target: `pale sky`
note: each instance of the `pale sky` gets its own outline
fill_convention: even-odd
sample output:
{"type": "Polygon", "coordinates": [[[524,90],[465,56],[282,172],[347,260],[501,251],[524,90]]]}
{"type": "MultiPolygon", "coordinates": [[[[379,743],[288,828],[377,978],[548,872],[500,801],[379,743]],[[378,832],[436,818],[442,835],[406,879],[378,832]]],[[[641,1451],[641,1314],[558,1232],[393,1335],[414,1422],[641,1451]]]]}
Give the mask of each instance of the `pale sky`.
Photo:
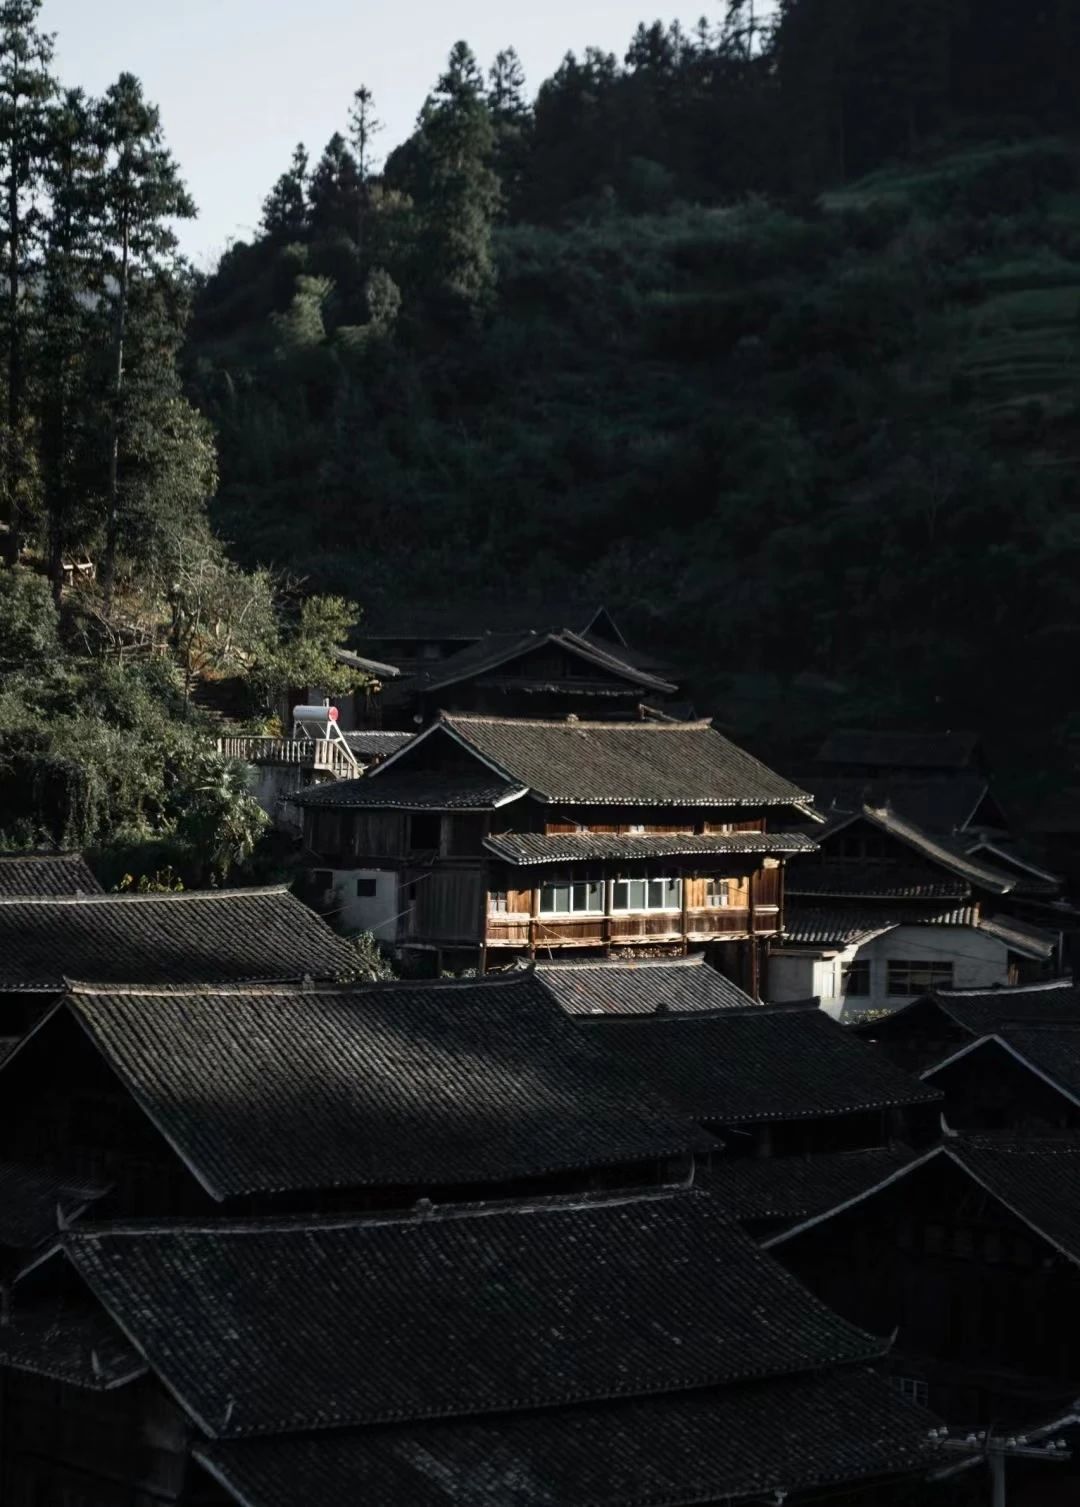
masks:
{"type": "Polygon", "coordinates": [[[703,11],[715,21],[723,14],[720,0],[666,0],[658,13],[655,0],[530,0],[529,4],[498,4],[493,0],[190,0],[45,0],[43,26],[57,33],[57,71],[63,83],[98,94],[125,69],[141,77],[148,97],[160,106],[167,139],[200,210],[199,221],[180,229],[185,252],[201,267],[211,263],[233,237],[249,238],[258,222],[262,201],[301,139],[315,158],[335,129],[344,130],[351,97],[361,82],[372,88],[386,130],[375,143],[382,154],[406,137],[455,40],[467,39],[486,71],[496,51],[513,44],[525,64],[530,92],[555,69],[564,52],[596,45],[622,56],[638,21],[681,19],[689,27],[703,11]]]}

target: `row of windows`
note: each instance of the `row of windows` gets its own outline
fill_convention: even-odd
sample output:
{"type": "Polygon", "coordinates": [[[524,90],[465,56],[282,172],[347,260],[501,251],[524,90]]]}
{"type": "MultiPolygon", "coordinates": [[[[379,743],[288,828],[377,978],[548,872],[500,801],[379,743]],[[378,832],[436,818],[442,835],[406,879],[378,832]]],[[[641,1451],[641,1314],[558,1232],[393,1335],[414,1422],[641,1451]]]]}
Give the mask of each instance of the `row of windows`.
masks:
{"type": "MultiPolygon", "coordinates": [[[[900,959],[887,961],[887,994],[891,997],[916,997],[935,990],[952,987],[954,979],[954,965],[952,961],[930,961],[900,959]]],[[[844,996],[869,997],[872,993],[872,960],[859,959],[841,966],[841,991],[844,996]]]]}
{"type": "MultiPolygon", "coordinates": [[[[617,911],[645,911],[660,912],[681,910],[683,901],[683,879],[673,877],[651,878],[617,878],[612,884],[612,910],[617,911]]],[[[540,913],[544,915],[605,914],[605,883],[602,879],[576,882],[564,881],[545,884],[540,891],[540,913]]],[[[747,879],[712,879],[706,880],[705,905],[710,908],[749,907],[749,891],[747,879]]],[[[493,896],[492,905],[493,910],[506,910],[505,896],[493,896]]]]}

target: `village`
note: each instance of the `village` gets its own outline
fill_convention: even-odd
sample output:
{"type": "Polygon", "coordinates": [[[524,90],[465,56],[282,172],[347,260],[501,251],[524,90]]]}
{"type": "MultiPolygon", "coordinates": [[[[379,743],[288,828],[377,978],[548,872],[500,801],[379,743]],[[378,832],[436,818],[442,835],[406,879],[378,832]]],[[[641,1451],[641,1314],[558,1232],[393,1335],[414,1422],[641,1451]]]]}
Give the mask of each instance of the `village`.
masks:
{"type": "Polygon", "coordinates": [[[371,672],[364,693],[333,702],[315,686],[292,690],[292,737],[219,734],[273,821],[303,855],[296,886],[107,894],[77,852],[0,856],[2,1385],[0,1475],[4,1503],[201,1507],[445,1503],[999,1503],[1035,1507],[1074,1500],[1080,1423],[1080,1177],[1080,994],[1071,977],[1080,920],[1067,884],[1009,824],[973,736],[838,730],[807,773],[779,774],[739,747],[684,700],[673,670],[630,646],[605,608],[561,605],[495,631],[464,613],[403,615],[344,650],[371,672]],[[349,937],[373,938],[398,978],[373,981],[349,937]]]}

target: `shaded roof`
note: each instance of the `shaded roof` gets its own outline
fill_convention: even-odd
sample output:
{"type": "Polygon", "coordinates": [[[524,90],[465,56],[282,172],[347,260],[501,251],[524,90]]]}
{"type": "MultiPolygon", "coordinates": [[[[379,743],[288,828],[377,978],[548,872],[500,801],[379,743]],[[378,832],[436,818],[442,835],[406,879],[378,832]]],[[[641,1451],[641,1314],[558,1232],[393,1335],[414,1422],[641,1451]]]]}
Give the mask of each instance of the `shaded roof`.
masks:
{"type": "Polygon", "coordinates": [[[715,731],[708,722],[626,722],[564,721],[458,716],[444,713],[438,722],[370,776],[373,781],[385,779],[431,737],[450,736],[508,782],[527,787],[537,799],[551,803],[661,806],[800,805],[807,799],[802,792],[715,731]]]}
{"type": "Polygon", "coordinates": [[[894,1184],[919,1175],[922,1168],[941,1162],[951,1163],[1074,1263],[1080,1265],[1080,1136],[1021,1141],[997,1136],[960,1137],[929,1151],[867,1189],[765,1241],[766,1249],[781,1245],[810,1228],[855,1207],[894,1184]]]}
{"type": "Polygon", "coordinates": [[[481,811],[494,809],[523,795],[525,791],[481,768],[471,771],[411,771],[403,766],[376,782],[373,774],[347,781],[332,781],[312,787],[293,798],[293,803],[303,807],[323,809],[371,809],[481,811]]]}
{"type": "Polygon", "coordinates": [[[62,1296],[36,1297],[23,1304],[17,1293],[9,1319],[0,1326],[0,1366],[82,1388],[103,1391],[125,1384],[146,1372],[145,1362],[98,1306],[86,1300],[62,1296]]]}
{"type": "Polygon", "coordinates": [[[430,694],[464,681],[478,679],[523,689],[550,689],[566,692],[576,688],[594,693],[609,688],[613,677],[626,683],[623,687],[667,695],[674,694],[678,687],[623,656],[615,645],[605,645],[564,628],[544,632],[492,633],[445,659],[423,664],[401,688],[403,693],[430,694]],[[545,647],[558,650],[580,663],[581,673],[569,680],[534,671],[524,664],[515,672],[516,663],[545,647]]]}
{"type": "Polygon", "coordinates": [[[997,914],[980,917],[979,929],[1005,943],[1009,950],[1039,961],[1049,961],[1054,955],[1060,940],[1058,933],[1012,916],[997,914]]]}
{"type": "Polygon", "coordinates": [[[1025,1024],[1003,1022],[990,1034],[982,1035],[927,1069],[920,1076],[930,1083],[961,1060],[996,1051],[1005,1052],[1074,1103],[1080,1106],[1080,1020],[1070,1024],[1045,1022],[1025,1024]]]}
{"type": "Polygon", "coordinates": [[[1069,978],[1016,986],[1003,986],[988,990],[942,990],[920,996],[875,1019],[852,1022],[847,1029],[867,1038],[900,1043],[910,1037],[913,1041],[934,1033],[931,1028],[935,1022],[976,1037],[991,1034],[1008,1022],[1023,1024],[1080,1024],[1080,993],[1069,978]]]}
{"type": "Polygon", "coordinates": [[[65,1251],[96,1296],[208,1435],[238,1436],[532,1409],[682,1390],[878,1357],[886,1345],[840,1318],[759,1249],[705,1193],[680,1194],[603,1202],[494,1207],[335,1223],[196,1229],[74,1231],[65,1239],[65,1251]]]}
{"type": "Polygon", "coordinates": [[[364,656],[347,649],[336,647],[332,652],[335,659],[340,663],[380,680],[399,678],[402,671],[396,666],[364,656]]]}
{"type": "Polygon", "coordinates": [[[604,618],[619,632],[601,603],[567,599],[534,599],[518,597],[512,600],[481,602],[457,599],[442,604],[428,599],[412,602],[397,602],[373,608],[359,635],[359,639],[427,640],[480,639],[487,634],[538,631],[545,629],[568,629],[580,635],[592,631],[598,619],[604,618]]]}
{"type": "Polygon", "coordinates": [[[351,752],[360,759],[384,758],[397,751],[410,741],[415,734],[408,732],[401,732],[364,729],[345,733],[343,736],[351,752]]]}
{"type": "Polygon", "coordinates": [[[272,888],[141,895],[96,895],[79,898],[0,899],[0,989],[57,992],[71,979],[123,984],[218,983],[249,981],[297,981],[306,976],[323,979],[346,977],[356,966],[355,950],[282,886],[272,888]]]}
{"type": "Polygon", "coordinates": [[[887,807],[864,806],[860,812],[838,816],[815,834],[818,842],[825,847],[826,855],[829,838],[846,829],[856,822],[863,821],[894,838],[926,861],[942,868],[973,886],[995,894],[1005,894],[1017,888],[1018,876],[988,863],[966,852],[966,842],[957,838],[932,835],[887,807]]]}
{"type": "Polygon", "coordinates": [[[611,1014],[650,1015],[660,1010],[691,1011],[757,1007],[751,998],[697,954],[683,959],[657,959],[538,963],[535,968],[538,979],[569,1015],[611,1014]]]}
{"type": "Polygon", "coordinates": [[[578,1028],[616,1055],[685,1114],[702,1123],[715,1125],[821,1117],[934,1101],[942,1097],[900,1069],[874,1047],[849,1035],[844,1028],[817,1007],[754,1007],[744,1010],[578,1020],[578,1028]]]}
{"type": "Polygon", "coordinates": [[[62,1220],[73,1219],[106,1194],[110,1188],[106,1183],[74,1180],[52,1169],[3,1162],[0,1166],[0,1246],[16,1250],[30,1250],[56,1236],[62,1220]]]}
{"type": "Polygon", "coordinates": [[[888,732],[865,730],[836,731],[823,743],[817,754],[817,761],[822,764],[864,766],[901,769],[941,769],[960,770],[970,768],[977,756],[979,743],[977,734],[970,732],[888,732]]]}
{"type": "Polygon", "coordinates": [[[82,855],[77,853],[20,853],[16,854],[0,854],[0,897],[57,896],[73,896],[78,893],[89,894],[102,893],[102,887],[82,855]]]}
{"type": "Polygon", "coordinates": [[[310,1507],[310,1503],[407,1503],[412,1507],[680,1507],[821,1487],[845,1481],[925,1470],[935,1457],[934,1417],[904,1401],[885,1380],[861,1368],[756,1385],[504,1418],[195,1446],[196,1456],[244,1507],[310,1507]]]}
{"type": "MultiPolygon", "coordinates": [[[[25,1040],[29,1043],[67,1014],[77,1022],[144,1111],[212,1196],[351,1186],[464,1184],[541,1176],[563,1170],[653,1160],[712,1143],[583,1036],[534,977],[519,974],[503,979],[376,984],[324,991],[177,990],[154,993],[80,990],[66,997],[25,1040]]],[[[0,1067],[0,1074],[19,1071],[19,1048],[0,1067]]]]}
{"type": "Polygon", "coordinates": [[[965,899],[970,893],[970,884],[962,878],[947,875],[929,867],[909,868],[886,861],[842,858],[824,858],[820,861],[792,866],[787,877],[786,890],[790,896],[816,896],[836,898],[965,899]]]}
{"type": "Polygon", "coordinates": [[[813,794],[816,806],[826,817],[859,812],[865,804],[878,808],[888,805],[900,817],[930,832],[951,833],[967,828],[990,792],[986,779],[978,774],[959,772],[944,778],[915,778],[900,776],[872,778],[828,775],[812,772],[800,777],[796,782],[813,794]]]}
{"type": "Polygon", "coordinates": [[[822,908],[791,904],[785,909],[783,941],[793,946],[843,949],[857,943],[863,943],[900,926],[940,926],[973,927],[977,925],[977,910],[972,907],[952,908],[947,903],[934,907],[914,906],[907,912],[886,907],[839,906],[822,908]]]}
{"type": "Polygon", "coordinates": [[[968,840],[966,849],[969,855],[987,854],[992,862],[1008,871],[1015,870],[1020,876],[1017,893],[1039,895],[1058,895],[1064,882],[1061,876],[1050,872],[1038,866],[1024,853],[1017,850],[1008,839],[997,840],[993,838],[972,835],[968,840]]]}
{"type": "Polygon", "coordinates": [[[616,835],[581,833],[548,835],[523,832],[494,834],[484,839],[484,847],[497,857],[515,865],[613,860],[642,860],[675,857],[708,857],[720,855],[778,855],[813,851],[814,843],[802,834],[742,833],[707,835],[616,835]]]}
{"type": "Polygon", "coordinates": [[[695,1182],[713,1195],[723,1207],[740,1220],[797,1219],[823,1212],[879,1183],[885,1177],[903,1168],[917,1156],[905,1148],[895,1149],[881,1148],[801,1156],[733,1157],[716,1159],[710,1169],[697,1172],[695,1182]]]}

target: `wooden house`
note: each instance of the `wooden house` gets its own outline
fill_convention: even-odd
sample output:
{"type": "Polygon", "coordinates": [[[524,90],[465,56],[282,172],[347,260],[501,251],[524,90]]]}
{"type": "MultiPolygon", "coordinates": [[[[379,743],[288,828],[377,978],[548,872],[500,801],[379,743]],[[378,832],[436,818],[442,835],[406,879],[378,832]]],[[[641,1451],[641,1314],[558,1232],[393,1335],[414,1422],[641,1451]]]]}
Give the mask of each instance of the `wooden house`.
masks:
{"type": "Polygon", "coordinates": [[[1058,894],[1057,882],[1021,872],[984,852],[978,837],[929,833],[890,808],[865,806],[856,813],[835,815],[814,832],[816,850],[789,865],[784,937],[770,959],[768,995],[777,1001],[817,996],[829,1013],[849,1019],[894,1008],[935,989],[992,987],[1061,970],[1062,932],[1046,924],[1053,912],[1037,922],[1015,912],[1016,899],[1036,892],[1048,902],[1058,894]]]}
{"type": "Polygon", "coordinates": [[[784,859],[813,849],[812,839],[789,828],[806,815],[803,793],[702,722],[592,722],[445,716],[362,780],[338,783],[298,797],[305,813],[304,844],[311,856],[307,893],[349,928],[369,931],[415,966],[491,968],[523,956],[608,955],[628,950],[679,954],[708,945],[751,994],[757,993],[763,942],[782,931],[784,859]]]}
{"type": "Polygon", "coordinates": [[[822,1490],[879,1505],[897,1500],[941,1461],[937,1420],[898,1395],[874,1369],[888,1345],[831,1313],[735,1226],[709,1196],[687,1191],[663,1196],[413,1210],[397,1217],[72,1226],[55,1254],[13,1285],[0,1331],[5,1404],[0,1414],[0,1476],[5,1504],[155,1502],[193,1507],[328,1507],[499,1507],[541,1499],[550,1507],[576,1507],[584,1500],[637,1507],[644,1483],[668,1507],[819,1501],[822,1490]]]}
{"type": "Polygon", "coordinates": [[[893,731],[846,729],[831,733],[818,751],[816,761],[820,768],[841,776],[865,779],[916,777],[948,780],[965,773],[985,774],[985,759],[977,734],[967,731],[893,731]]]}
{"type": "Polygon", "coordinates": [[[689,1179],[694,1155],[710,1155],[717,1143],[583,1035],[532,975],[513,974],[497,979],[334,987],[138,988],[79,986],[64,996],[0,1066],[0,1162],[28,1173],[25,1219],[9,1209],[15,1232],[31,1226],[34,1178],[53,1179],[62,1194],[48,1199],[40,1217],[55,1231],[55,1203],[108,1189],[108,1207],[129,1218],[195,1213],[394,1206],[419,1198],[497,1197],[525,1191],[658,1184],[689,1179]]]}
{"type": "Polygon", "coordinates": [[[767,1240],[765,1245],[811,1288],[851,1320],[879,1333],[895,1333],[891,1365],[910,1391],[951,1422],[1009,1429],[1046,1417],[1080,1396],[1080,1139],[970,1138],[950,1141],[900,1168],[889,1169],[877,1182],[767,1240]]]}
{"type": "Polygon", "coordinates": [[[418,664],[411,674],[385,689],[380,700],[382,726],[414,731],[431,723],[444,710],[471,714],[537,718],[573,714],[583,718],[628,719],[640,716],[646,704],[662,708],[678,690],[676,684],[647,667],[627,649],[563,629],[511,634],[492,634],[443,659],[418,664]]]}

